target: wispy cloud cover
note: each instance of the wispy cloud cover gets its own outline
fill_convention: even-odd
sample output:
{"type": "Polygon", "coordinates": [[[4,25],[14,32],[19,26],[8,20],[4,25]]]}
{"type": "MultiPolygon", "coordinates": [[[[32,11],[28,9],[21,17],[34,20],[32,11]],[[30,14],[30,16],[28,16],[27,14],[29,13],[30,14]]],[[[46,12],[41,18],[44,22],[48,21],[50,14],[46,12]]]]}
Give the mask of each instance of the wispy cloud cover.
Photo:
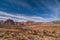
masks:
{"type": "Polygon", "coordinates": [[[33,16],[23,16],[23,15],[18,16],[18,15],[15,15],[15,14],[14,15],[12,14],[0,11],[0,15],[2,15],[2,16],[0,16],[0,18],[3,18],[3,19],[12,19],[16,21],[20,21],[21,20],[21,21],[25,21],[25,20],[32,20],[32,21],[35,21],[40,19],[45,19],[41,17],[37,17],[35,16],[33,17],[33,16]],[[16,19],[16,20],[15,19],[16,19]]]}
{"type": "Polygon", "coordinates": [[[8,13],[1,11],[0,12],[0,19],[6,19],[4,20],[8,19],[12,19],[12,20],[20,22],[20,21],[24,21],[29,20],[39,22],[48,22],[54,20],[53,18],[45,18],[38,16],[26,16],[20,15],[20,16],[13,14],[8,13]],[[2,15],[2,16],[1,17],[1,15],[2,15]]]}
{"type": "Polygon", "coordinates": [[[58,0],[0,0],[0,18],[1,20],[6,19],[12,19],[16,21],[21,21],[30,20],[38,22],[47,22],[55,20],[60,20],[60,1],[58,0]],[[23,15],[22,16],[22,14],[23,14],[23,15]]]}

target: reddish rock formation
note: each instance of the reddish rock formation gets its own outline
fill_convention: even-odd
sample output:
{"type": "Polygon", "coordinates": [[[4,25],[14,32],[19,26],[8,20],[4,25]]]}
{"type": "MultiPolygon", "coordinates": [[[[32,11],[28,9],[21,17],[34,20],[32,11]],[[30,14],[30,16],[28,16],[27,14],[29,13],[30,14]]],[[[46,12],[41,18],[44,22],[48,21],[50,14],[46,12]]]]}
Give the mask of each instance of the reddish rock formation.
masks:
{"type": "Polygon", "coordinates": [[[9,19],[8,19],[2,23],[4,24],[11,25],[15,24],[15,22],[13,20],[9,19]]]}

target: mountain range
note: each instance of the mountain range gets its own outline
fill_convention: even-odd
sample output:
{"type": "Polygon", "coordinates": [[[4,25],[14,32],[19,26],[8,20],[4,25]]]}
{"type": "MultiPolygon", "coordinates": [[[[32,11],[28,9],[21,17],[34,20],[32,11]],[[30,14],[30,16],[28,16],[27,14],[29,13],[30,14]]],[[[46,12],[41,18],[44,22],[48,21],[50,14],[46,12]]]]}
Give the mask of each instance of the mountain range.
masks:
{"type": "Polygon", "coordinates": [[[0,39],[4,40],[2,39],[12,40],[16,40],[14,39],[19,40],[50,40],[48,39],[53,40],[59,40],[60,38],[60,21],[56,20],[58,21],[45,22],[36,22],[28,20],[29,21],[20,22],[16,22],[10,19],[8,19],[4,21],[0,21],[0,39]]]}
{"type": "Polygon", "coordinates": [[[8,19],[4,21],[0,21],[0,27],[1,27],[5,26],[3,27],[7,26],[5,27],[10,26],[9,29],[12,25],[13,27],[11,28],[16,28],[14,27],[18,28],[23,27],[28,27],[35,26],[40,25],[38,26],[45,25],[56,24],[60,24],[60,20],[48,22],[36,22],[28,20],[29,21],[21,22],[14,22],[13,20],[9,19],[8,19]]]}

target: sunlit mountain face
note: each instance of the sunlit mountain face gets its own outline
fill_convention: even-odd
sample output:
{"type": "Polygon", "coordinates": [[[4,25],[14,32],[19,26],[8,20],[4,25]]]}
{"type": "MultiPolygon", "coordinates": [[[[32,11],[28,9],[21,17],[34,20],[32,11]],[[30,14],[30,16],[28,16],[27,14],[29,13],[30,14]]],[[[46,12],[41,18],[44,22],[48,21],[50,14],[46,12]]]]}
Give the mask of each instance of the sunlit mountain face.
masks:
{"type": "Polygon", "coordinates": [[[29,20],[39,22],[48,22],[56,20],[60,20],[60,0],[0,0],[0,20],[13,19],[11,20],[20,21],[24,21],[29,20]]]}

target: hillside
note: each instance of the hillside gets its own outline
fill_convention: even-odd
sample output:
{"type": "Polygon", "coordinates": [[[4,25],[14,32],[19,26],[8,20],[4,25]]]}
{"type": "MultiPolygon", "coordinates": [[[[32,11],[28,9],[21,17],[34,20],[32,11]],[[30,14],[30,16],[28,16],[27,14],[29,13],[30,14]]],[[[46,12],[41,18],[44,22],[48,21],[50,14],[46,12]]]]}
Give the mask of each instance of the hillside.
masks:
{"type": "Polygon", "coordinates": [[[43,22],[35,22],[31,21],[21,22],[14,22],[13,20],[9,19],[5,21],[1,21],[0,24],[0,40],[60,40],[60,24],[59,24],[55,22],[56,23],[50,22],[45,23],[43,22]]]}

